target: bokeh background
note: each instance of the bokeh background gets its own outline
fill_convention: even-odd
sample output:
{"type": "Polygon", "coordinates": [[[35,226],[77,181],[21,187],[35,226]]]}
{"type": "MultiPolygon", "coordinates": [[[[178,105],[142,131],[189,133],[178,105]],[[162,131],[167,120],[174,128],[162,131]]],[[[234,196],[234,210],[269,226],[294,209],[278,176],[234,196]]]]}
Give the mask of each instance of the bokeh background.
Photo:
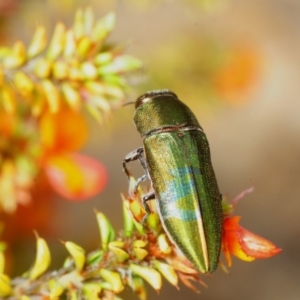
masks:
{"type": "MultiPolygon", "coordinates": [[[[124,45],[128,54],[134,55],[144,62],[144,69],[131,80],[136,87],[126,100],[130,101],[150,89],[168,88],[175,92],[196,114],[210,141],[213,162],[221,192],[231,198],[254,183],[256,190],[239,203],[236,213],[242,216],[242,226],[270,240],[283,249],[282,253],[272,258],[248,263],[234,259],[230,276],[220,270],[204,279],[210,288],[200,287],[202,294],[195,294],[181,285],[180,292],[166,282],[159,295],[149,287],[149,299],[277,299],[300,300],[300,181],[300,34],[300,2],[295,0],[193,0],[151,0],[102,1],[58,0],[41,1],[33,0],[0,0],[0,46],[12,44],[16,39],[29,40],[36,25],[41,23],[50,29],[60,20],[71,24],[76,8],[91,4],[98,17],[112,10],[117,13],[117,25],[110,39],[124,45]]],[[[95,198],[84,202],[72,202],[56,197],[50,199],[39,197],[28,207],[18,209],[17,215],[8,217],[4,237],[9,244],[10,272],[11,276],[23,273],[34,259],[35,247],[34,229],[48,241],[53,254],[53,268],[59,268],[67,254],[59,240],[72,240],[90,251],[99,246],[99,235],[93,208],[103,211],[111,220],[115,228],[122,228],[121,192],[127,192],[127,180],[122,171],[122,160],[126,154],[140,146],[142,142],[132,123],[133,106],[126,106],[114,112],[100,128],[94,120],[90,119],[90,140],[83,152],[101,161],[107,169],[109,180],[105,190],[95,198]]],[[[138,299],[129,289],[123,293],[123,299],[138,299]]],[[[142,171],[136,167],[137,173],[142,171]]]]}

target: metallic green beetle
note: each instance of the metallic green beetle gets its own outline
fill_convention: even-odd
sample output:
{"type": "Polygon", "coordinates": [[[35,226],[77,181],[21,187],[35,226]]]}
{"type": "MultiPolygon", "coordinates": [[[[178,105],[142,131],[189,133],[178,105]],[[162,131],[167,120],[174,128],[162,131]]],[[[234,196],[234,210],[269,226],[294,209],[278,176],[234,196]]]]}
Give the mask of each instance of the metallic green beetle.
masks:
{"type": "Polygon", "coordinates": [[[209,145],[206,136],[194,115],[188,107],[178,99],[174,93],[168,90],[156,90],[148,92],[137,99],[135,105],[136,111],[134,117],[135,124],[144,141],[144,147],[136,150],[127,155],[123,162],[123,170],[129,175],[126,165],[130,161],[139,160],[146,174],[137,180],[138,184],[148,176],[152,184],[152,190],[142,200],[148,215],[151,211],[146,201],[157,198],[157,207],[163,227],[170,239],[175,245],[190,261],[202,273],[212,272],[216,269],[219,258],[222,234],[222,219],[221,196],[211,162],[209,145]]]}

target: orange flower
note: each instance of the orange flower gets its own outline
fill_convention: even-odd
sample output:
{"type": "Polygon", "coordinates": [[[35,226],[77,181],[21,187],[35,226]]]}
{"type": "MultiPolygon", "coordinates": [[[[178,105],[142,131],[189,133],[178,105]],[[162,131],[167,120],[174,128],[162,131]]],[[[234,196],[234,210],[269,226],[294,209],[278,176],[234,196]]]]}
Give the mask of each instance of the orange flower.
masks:
{"type": "Polygon", "coordinates": [[[230,254],[234,255],[240,259],[246,261],[252,261],[258,258],[268,258],[277,254],[283,250],[274,245],[273,243],[247,230],[238,224],[240,219],[240,216],[234,216],[223,219],[223,228],[222,251],[224,252],[228,265],[231,266],[231,259],[230,254]]]}
{"type": "Polygon", "coordinates": [[[99,162],[86,156],[75,153],[70,153],[50,157],[46,166],[46,174],[51,185],[57,193],[70,200],[83,200],[91,197],[103,190],[107,182],[106,170],[99,162]]]}
{"type": "Polygon", "coordinates": [[[11,137],[13,131],[14,125],[16,121],[14,116],[15,115],[11,114],[0,112],[0,121],[1,119],[0,126],[0,130],[1,138],[3,139],[7,139],[11,137]]]}
{"type": "Polygon", "coordinates": [[[235,46],[228,55],[228,59],[222,66],[214,75],[213,81],[216,89],[219,94],[225,98],[223,99],[234,104],[238,104],[244,100],[246,95],[251,91],[258,79],[260,74],[261,64],[259,54],[257,50],[253,47],[239,46],[235,46]]]}
{"type": "Polygon", "coordinates": [[[70,109],[62,108],[59,112],[55,113],[46,112],[41,118],[40,125],[41,141],[44,153],[44,157],[54,156],[61,153],[66,153],[78,150],[84,145],[87,139],[88,132],[87,125],[85,120],[81,114],[70,109]]]}
{"type": "Polygon", "coordinates": [[[98,161],[83,155],[74,152],[83,146],[87,138],[87,125],[82,115],[65,107],[55,114],[48,112],[41,119],[40,126],[41,140],[43,151],[42,165],[50,183],[54,190],[62,196],[71,200],[81,200],[89,198],[100,192],[105,186],[107,181],[107,177],[105,169],[98,161]]]}
{"type": "Polygon", "coordinates": [[[230,267],[232,263],[230,254],[235,256],[242,260],[251,262],[257,258],[268,258],[277,254],[283,250],[274,245],[273,243],[247,230],[238,224],[241,217],[237,216],[230,216],[232,210],[234,205],[246,194],[252,191],[253,188],[247,189],[249,190],[244,191],[233,200],[233,204],[229,204],[225,203],[223,206],[223,227],[222,248],[229,267],[230,267]]]}

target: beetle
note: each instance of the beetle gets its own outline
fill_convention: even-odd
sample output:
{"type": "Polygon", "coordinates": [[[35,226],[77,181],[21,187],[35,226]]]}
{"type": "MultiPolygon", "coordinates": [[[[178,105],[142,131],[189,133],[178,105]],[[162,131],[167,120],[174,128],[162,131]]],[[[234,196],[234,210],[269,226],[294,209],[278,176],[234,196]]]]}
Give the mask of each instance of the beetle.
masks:
{"type": "Polygon", "coordinates": [[[143,146],[128,154],[123,161],[123,169],[129,178],[130,174],[127,168],[127,163],[138,159],[146,173],[137,180],[137,185],[148,177],[152,187],[149,193],[144,196],[142,201],[147,214],[152,213],[147,202],[155,198],[159,216],[164,229],[171,241],[201,273],[215,272],[219,259],[222,235],[222,217],[221,196],[211,161],[209,144],[205,134],[191,110],[182,102],[178,98],[176,94],[168,90],[154,90],[144,94],[136,100],[135,105],[134,123],[143,140],[143,146]]]}

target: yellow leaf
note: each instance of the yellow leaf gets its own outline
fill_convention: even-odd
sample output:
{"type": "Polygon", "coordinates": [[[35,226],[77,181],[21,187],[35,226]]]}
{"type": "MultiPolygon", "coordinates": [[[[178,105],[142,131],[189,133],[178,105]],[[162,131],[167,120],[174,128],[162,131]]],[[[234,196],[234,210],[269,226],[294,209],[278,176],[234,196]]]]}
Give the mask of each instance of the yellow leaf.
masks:
{"type": "Polygon", "coordinates": [[[56,113],[59,111],[60,105],[60,94],[57,88],[53,83],[51,80],[43,80],[42,82],[42,86],[44,90],[45,97],[46,97],[49,108],[49,111],[52,113],[56,113]]]}
{"type": "Polygon", "coordinates": [[[12,291],[11,285],[11,281],[9,277],[8,276],[4,274],[0,274],[0,295],[1,297],[5,297],[11,295],[12,291]]]}
{"type": "Polygon", "coordinates": [[[178,285],[178,278],[177,274],[173,268],[169,265],[165,263],[163,263],[157,260],[155,260],[154,263],[154,265],[167,280],[173,285],[177,287],[178,285]]]}
{"type": "Polygon", "coordinates": [[[48,246],[46,242],[43,238],[37,237],[37,250],[36,257],[34,265],[30,271],[29,272],[29,278],[33,280],[37,278],[45,272],[48,268],[51,262],[51,257],[50,252],[48,246]]]}
{"type": "Polygon", "coordinates": [[[110,284],[111,290],[116,293],[120,293],[124,288],[124,286],[120,275],[118,272],[110,271],[105,269],[101,269],[100,272],[101,277],[110,284]]]}
{"type": "Polygon", "coordinates": [[[106,249],[107,251],[108,243],[113,241],[115,238],[115,232],[111,224],[107,218],[103,213],[99,212],[96,213],[96,214],[98,225],[100,232],[102,247],[105,251],[106,249]]]}
{"type": "Polygon", "coordinates": [[[161,288],[162,284],[162,280],[161,276],[159,272],[151,268],[147,267],[143,267],[135,264],[131,264],[129,267],[130,269],[134,274],[138,275],[147,281],[155,290],[159,291],[161,288]]]}
{"type": "Polygon", "coordinates": [[[77,111],[80,109],[82,100],[81,101],[81,97],[77,90],[67,83],[64,83],[62,86],[62,90],[67,103],[68,103],[70,107],[76,111],[77,111]]]}
{"type": "Polygon", "coordinates": [[[51,60],[55,60],[61,53],[64,48],[65,44],[66,30],[65,25],[62,23],[58,23],[55,28],[49,47],[47,51],[47,59],[51,60]]]}
{"type": "Polygon", "coordinates": [[[85,253],[84,249],[74,243],[70,241],[65,242],[65,246],[73,258],[76,266],[77,271],[81,271],[83,268],[85,261],[85,253]]]}
{"type": "Polygon", "coordinates": [[[44,27],[42,26],[38,26],[36,29],[30,45],[29,45],[27,53],[28,53],[28,57],[31,58],[37,55],[42,52],[45,48],[47,41],[46,35],[46,31],[44,27]]]}
{"type": "Polygon", "coordinates": [[[62,80],[67,78],[69,74],[69,67],[67,63],[63,61],[55,61],[53,64],[53,74],[54,78],[58,80],[62,80]]]}
{"type": "Polygon", "coordinates": [[[25,97],[29,95],[33,90],[34,89],[34,85],[33,83],[26,74],[20,71],[18,71],[17,73],[16,71],[14,78],[14,82],[21,95],[25,96],[25,97]]]}

